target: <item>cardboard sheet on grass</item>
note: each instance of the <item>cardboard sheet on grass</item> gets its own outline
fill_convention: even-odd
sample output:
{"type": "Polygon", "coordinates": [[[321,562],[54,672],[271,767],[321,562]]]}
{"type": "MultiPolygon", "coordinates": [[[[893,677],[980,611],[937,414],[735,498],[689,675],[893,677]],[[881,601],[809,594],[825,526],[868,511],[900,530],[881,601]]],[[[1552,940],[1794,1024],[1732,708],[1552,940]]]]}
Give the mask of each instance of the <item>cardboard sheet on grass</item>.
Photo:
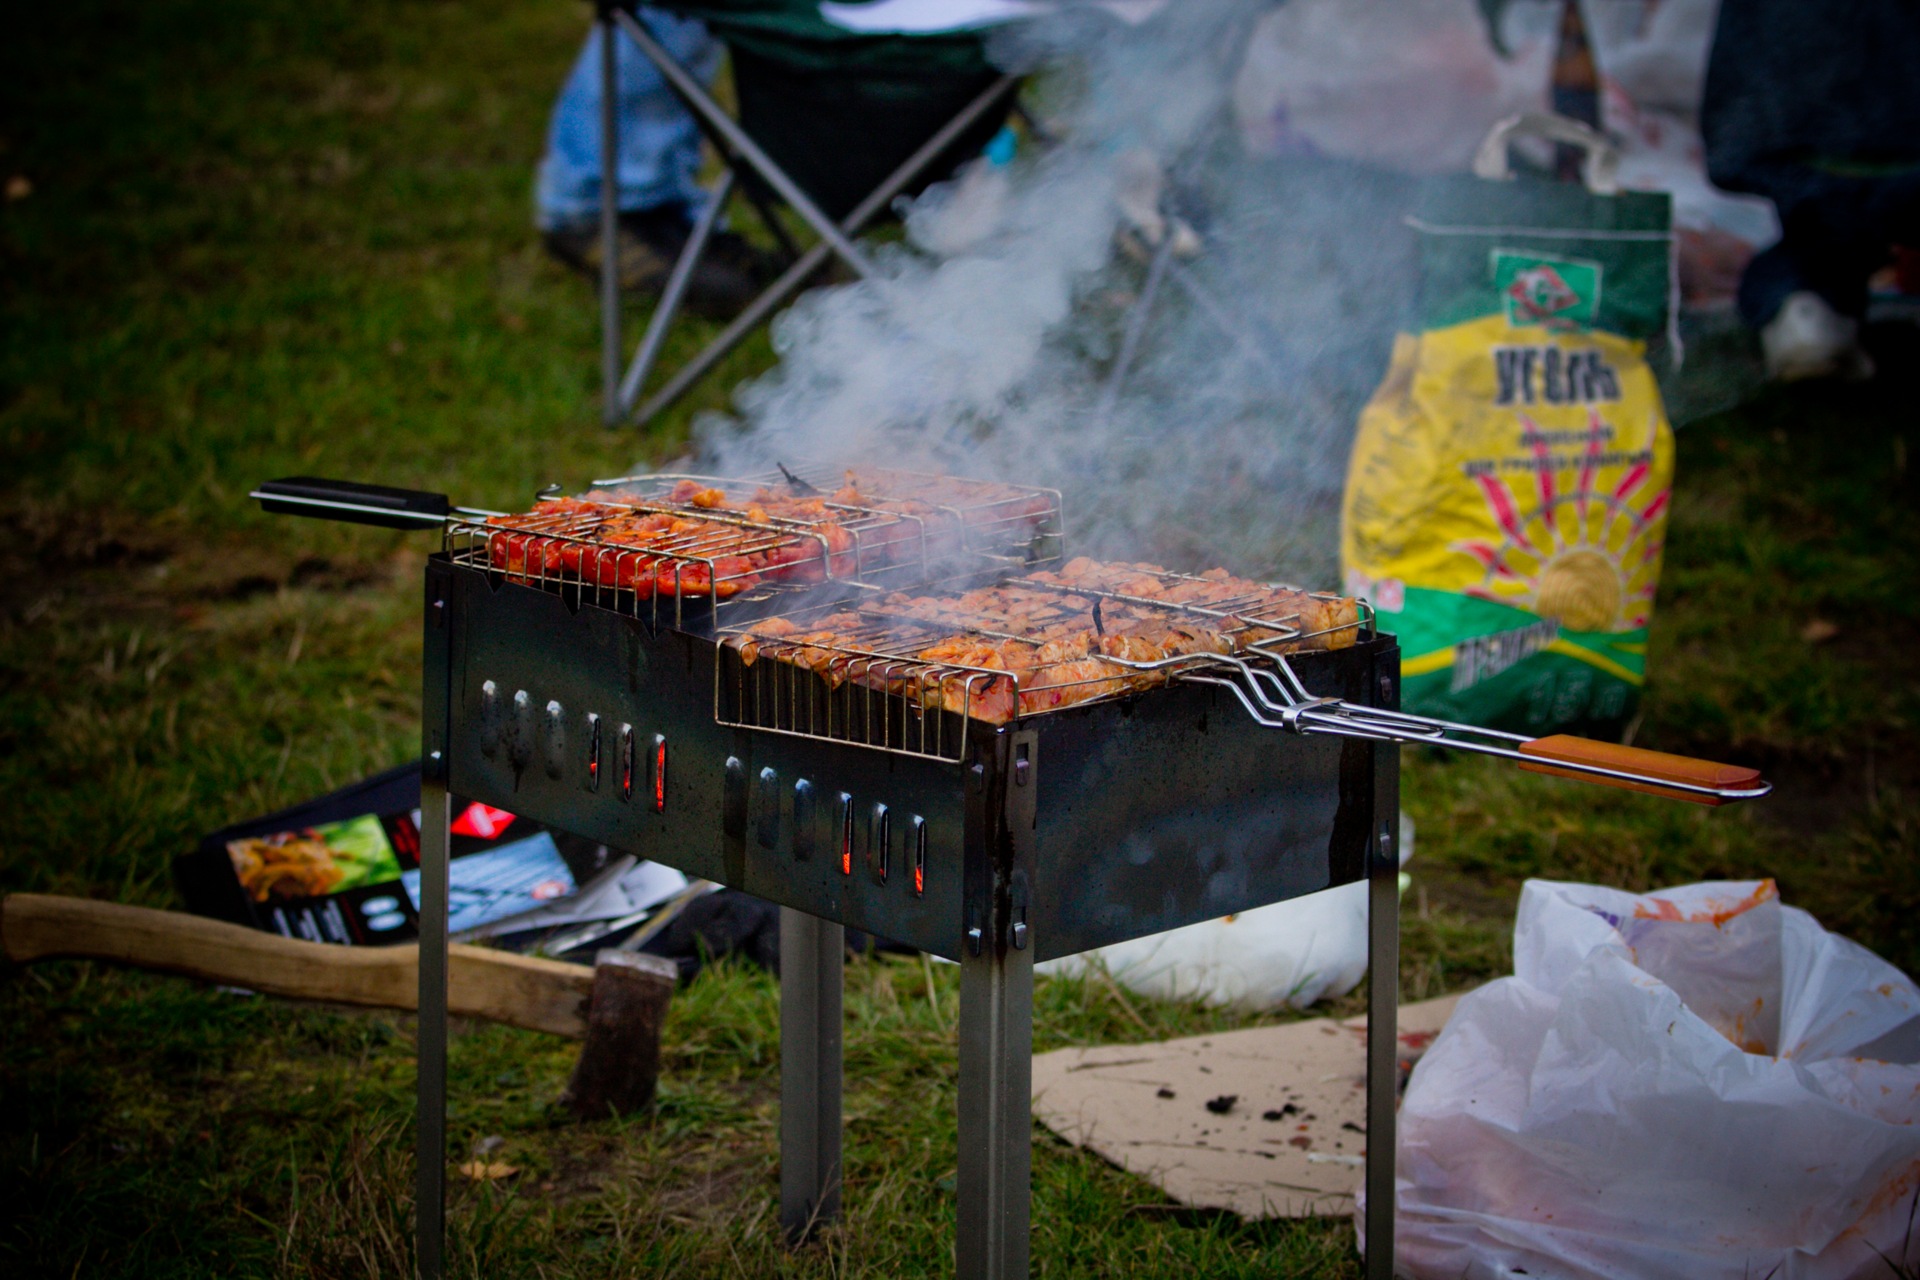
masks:
{"type": "MultiPolygon", "coordinates": [[[[1349,1215],[1364,1170],[1366,1019],[1323,1019],[1148,1044],[1066,1049],[1037,1056],[1033,1064],[1034,1114],[1055,1133],[1154,1183],[1181,1205],[1229,1210],[1249,1218],[1349,1215]]],[[[1399,1015],[1401,1078],[1443,1026],[1460,997],[1454,996],[1401,1007],[1399,1015]]]]}

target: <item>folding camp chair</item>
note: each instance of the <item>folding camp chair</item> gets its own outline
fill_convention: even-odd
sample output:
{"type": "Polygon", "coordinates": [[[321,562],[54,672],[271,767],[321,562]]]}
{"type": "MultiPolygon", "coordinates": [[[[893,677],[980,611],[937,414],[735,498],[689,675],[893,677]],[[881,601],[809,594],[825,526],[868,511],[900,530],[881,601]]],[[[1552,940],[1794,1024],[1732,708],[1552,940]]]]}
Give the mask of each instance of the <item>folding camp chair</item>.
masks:
{"type": "MultiPolygon", "coordinates": [[[[851,239],[900,195],[971,141],[974,149],[999,127],[1019,87],[1016,76],[981,74],[985,86],[861,198],[805,147],[806,122],[783,124],[776,113],[763,113],[789,154],[784,166],[707,92],[698,79],[677,62],[634,15],[635,0],[596,0],[602,52],[602,172],[615,173],[618,134],[615,32],[631,39],[693,115],[726,166],[672,271],[632,360],[623,367],[616,243],[618,218],[616,183],[602,183],[600,299],[602,318],[603,423],[612,428],[630,417],[641,425],[675,402],[834,257],[862,279],[873,274],[872,265],[851,239]],[[730,196],[737,190],[746,195],[788,258],[788,266],[720,334],[642,402],[641,395],[730,196]],[[769,193],[790,207],[820,238],[803,252],[793,243],[767,198],[769,193]],[[807,182],[796,180],[794,169],[804,169],[807,182]]],[[[804,47],[816,61],[927,42],[896,37],[820,37],[829,29],[813,12],[802,15],[775,0],[669,0],[662,6],[701,18],[732,46],[743,118],[752,104],[742,72],[749,65],[762,77],[790,64],[782,40],[804,47]]],[[[804,68],[771,91],[805,85],[809,75],[833,74],[823,66],[804,68]]],[[[972,37],[936,37],[949,48],[972,37]]]]}

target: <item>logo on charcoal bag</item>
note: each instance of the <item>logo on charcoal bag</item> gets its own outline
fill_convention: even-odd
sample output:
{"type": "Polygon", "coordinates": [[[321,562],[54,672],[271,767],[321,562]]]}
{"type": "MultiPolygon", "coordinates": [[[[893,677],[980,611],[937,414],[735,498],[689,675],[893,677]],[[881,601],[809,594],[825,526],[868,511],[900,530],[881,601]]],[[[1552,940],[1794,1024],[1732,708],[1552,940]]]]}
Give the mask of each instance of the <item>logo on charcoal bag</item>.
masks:
{"type": "Polygon", "coordinates": [[[1602,272],[1599,263],[1545,257],[1497,249],[1493,254],[1494,286],[1502,297],[1508,321],[1515,326],[1531,325],[1559,329],[1590,328],[1597,314],[1602,272]]]}

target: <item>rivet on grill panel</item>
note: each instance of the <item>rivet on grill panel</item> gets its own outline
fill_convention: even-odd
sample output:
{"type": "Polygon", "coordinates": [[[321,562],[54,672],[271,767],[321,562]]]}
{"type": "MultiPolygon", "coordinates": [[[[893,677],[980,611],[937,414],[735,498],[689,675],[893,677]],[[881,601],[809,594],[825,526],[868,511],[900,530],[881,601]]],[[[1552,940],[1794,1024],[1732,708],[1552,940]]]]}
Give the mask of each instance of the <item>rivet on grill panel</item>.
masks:
{"type": "Polygon", "coordinates": [[[483,756],[489,759],[497,758],[501,743],[503,727],[503,720],[498,687],[494,680],[486,680],[481,687],[479,729],[479,747],[483,756]]]}
{"type": "Polygon", "coordinates": [[[912,873],[913,894],[917,897],[924,895],[926,884],[926,871],[928,838],[927,823],[921,815],[912,815],[911,820],[912,873]]]}
{"type": "Polygon", "coordinates": [[[840,869],[843,876],[851,876],[855,820],[853,799],[849,793],[841,792],[838,797],[838,804],[840,839],[840,869]]]}
{"type": "Polygon", "coordinates": [[[794,835],[793,840],[794,858],[799,861],[810,860],[815,850],[817,834],[816,829],[816,789],[807,779],[797,779],[794,785],[793,812],[794,835]]]}
{"type": "Polygon", "coordinates": [[[633,725],[622,723],[619,737],[619,761],[620,799],[628,802],[634,794],[636,771],[636,737],[633,725]]]}
{"type": "Polygon", "coordinates": [[[666,740],[663,735],[655,734],[652,741],[652,806],[655,813],[663,813],[666,806],[667,786],[667,765],[668,761],[666,740]]]}
{"type": "Polygon", "coordinates": [[[735,840],[744,839],[747,825],[748,787],[746,766],[738,756],[728,756],[724,762],[723,779],[722,829],[725,836],[735,840]]]}
{"type": "Polygon", "coordinates": [[[600,716],[595,713],[587,713],[588,736],[587,756],[585,775],[585,787],[590,792],[597,792],[600,776],[602,744],[601,734],[602,730],[600,716]]]}
{"type": "Polygon", "coordinates": [[[772,767],[762,767],[758,776],[757,810],[756,817],[756,840],[763,849],[772,850],[777,846],[779,834],[780,799],[778,774],[772,767]]]}
{"type": "Polygon", "coordinates": [[[890,871],[891,837],[890,813],[886,804],[876,803],[871,808],[868,822],[866,855],[869,868],[877,883],[885,885],[890,871]]]}
{"type": "Polygon", "coordinates": [[[549,777],[557,780],[564,775],[566,743],[565,714],[562,704],[555,700],[550,700],[545,706],[545,766],[549,777]]]}

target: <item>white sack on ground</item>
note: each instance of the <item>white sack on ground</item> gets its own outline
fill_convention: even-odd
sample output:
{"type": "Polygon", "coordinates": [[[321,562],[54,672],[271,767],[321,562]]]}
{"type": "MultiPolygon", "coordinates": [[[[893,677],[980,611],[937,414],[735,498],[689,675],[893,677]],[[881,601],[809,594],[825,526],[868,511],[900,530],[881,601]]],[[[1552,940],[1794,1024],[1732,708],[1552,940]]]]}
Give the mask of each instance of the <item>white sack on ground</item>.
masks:
{"type": "MultiPolygon", "coordinates": [[[[1367,971],[1368,885],[1364,881],[1036,965],[1038,974],[1081,974],[1096,964],[1129,989],[1156,999],[1192,1001],[1250,1011],[1308,1008],[1321,999],[1342,996],[1355,987],[1367,971]]],[[[1399,820],[1400,861],[1403,866],[1412,854],[1415,828],[1404,813],[1399,820]]]]}
{"type": "Polygon", "coordinates": [[[1920,1173],[1920,990],[1894,967],[1780,901],[1771,881],[1692,885],[1643,896],[1586,885],[1528,881],[1515,925],[1515,974],[1468,995],[1412,1075],[1400,1117],[1398,1262],[1416,1280],[1501,1280],[1514,1276],[1656,1280],[1848,1280],[1893,1274],[1886,1264],[1920,1261],[1907,1239],[1920,1173]]]}

